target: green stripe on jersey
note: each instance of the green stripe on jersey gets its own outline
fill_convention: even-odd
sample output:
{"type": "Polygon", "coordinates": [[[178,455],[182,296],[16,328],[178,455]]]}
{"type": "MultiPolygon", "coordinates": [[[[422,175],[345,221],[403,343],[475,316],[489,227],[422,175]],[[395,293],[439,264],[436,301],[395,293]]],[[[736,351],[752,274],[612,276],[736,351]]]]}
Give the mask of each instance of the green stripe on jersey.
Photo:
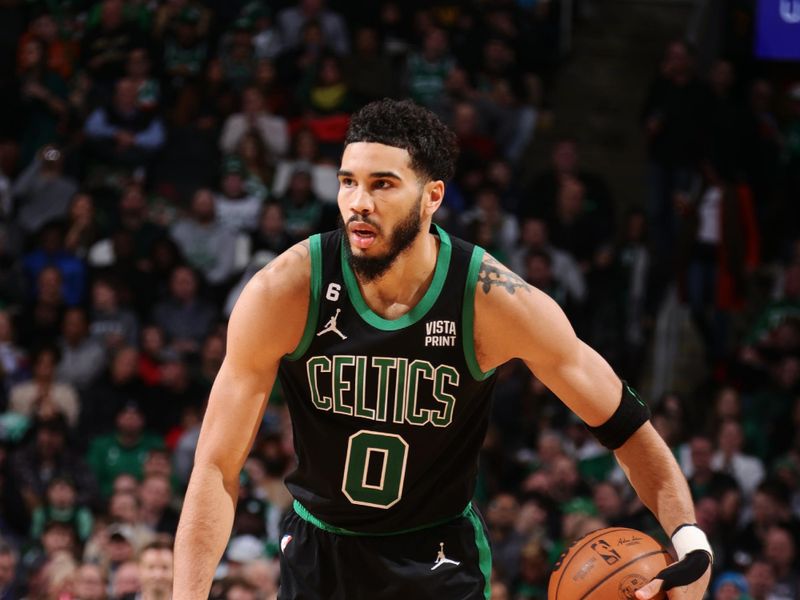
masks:
{"type": "Polygon", "coordinates": [[[474,379],[478,381],[485,380],[494,373],[495,368],[483,373],[476,358],[474,340],[474,316],[475,296],[477,288],[477,279],[481,264],[485,253],[484,249],[478,246],[474,246],[467,273],[462,310],[462,339],[465,358],[471,374],[474,379]]]}
{"type": "Polygon", "coordinates": [[[420,301],[407,313],[396,319],[385,319],[371,310],[363,298],[356,278],[347,259],[344,244],[349,243],[346,235],[342,235],[341,260],[341,266],[344,280],[352,306],[365,322],[377,329],[385,331],[395,331],[412,325],[424,317],[437,300],[446,280],[452,252],[452,245],[448,234],[436,224],[436,229],[441,242],[433,277],[430,285],[420,301]]]}
{"type": "Polygon", "coordinates": [[[292,361],[296,360],[304,355],[314,336],[314,332],[317,322],[321,292],[322,276],[321,234],[315,234],[309,237],[311,268],[309,302],[305,327],[301,341],[291,354],[286,355],[286,359],[292,361]]]}
{"type": "Polygon", "coordinates": [[[485,600],[489,600],[491,595],[491,575],[492,563],[491,550],[481,521],[471,503],[466,512],[466,516],[471,523],[475,532],[475,540],[478,551],[479,562],[479,566],[485,580],[484,591],[485,600]]]}
{"type": "Polygon", "coordinates": [[[463,516],[468,516],[471,509],[471,504],[467,506],[461,514],[450,517],[431,523],[408,529],[390,532],[372,533],[358,532],[338,527],[325,522],[321,520],[309,512],[296,498],[293,503],[293,508],[296,514],[302,519],[318,528],[328,532],[340,535],[372,537],[397,535],[419,531],[432,527],[438,526],[463,516]]]}

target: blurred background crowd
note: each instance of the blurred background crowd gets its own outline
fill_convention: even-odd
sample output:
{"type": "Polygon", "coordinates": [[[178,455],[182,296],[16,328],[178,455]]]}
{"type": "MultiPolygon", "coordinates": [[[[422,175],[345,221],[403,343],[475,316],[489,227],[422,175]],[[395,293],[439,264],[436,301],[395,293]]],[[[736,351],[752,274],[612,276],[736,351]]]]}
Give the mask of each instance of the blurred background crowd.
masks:
{"type": "MultiPolygon", "coordinates": [[[[509,0],[352,3],[320,0],[249,2],[241,0],[1,0],[0,5],[0,572],[0,599],[90,600],[170,597],[171,546],[209,389],[225,353],[225,323],[240,290],[251,275],[298,239],[336,226],[337,166],[350,113],[372,99],[409,97],[439,114],[457,133],[462,155],[437,219],[452,233],[481,245],[563,306],[579,334],[649,399],[655,424],[687,473],[699,520],[715,550],[713,599],[789,600],[800,597],[800,74],[795,66],[767,69],[750,52],[753,3],[727,2],[714,51],[701,57],[677,29],[662,41],[645,77],[629,77],[621,91],[641,108],[615,117],[636,129],[638,162],[616,168],[641,171],[641,190],[620,193],[620,184],[586,161],[581,128],[564,125],[564,64],[581,56],[569,43],[576,28],[614,28],[601,19],[603,3],[586,0],[509,0]]],[[[493,547],[492,599],[544,599],[550,567],[565,546],[588,531],[613,524],[634,527],[664,538],[609,454],[522,364],[500,368],[491,426],[483,449],[476,501],[487,519],[493,547]]],[[[280,518],[292,501],[281,479],[293,466],[291,423],[277,387],[244,470],[233,535],[214,584],[213,598],[262,600],[276,597],[280,518]]],[[[577,98],[588,107],[604,99],[577,98]]]]}

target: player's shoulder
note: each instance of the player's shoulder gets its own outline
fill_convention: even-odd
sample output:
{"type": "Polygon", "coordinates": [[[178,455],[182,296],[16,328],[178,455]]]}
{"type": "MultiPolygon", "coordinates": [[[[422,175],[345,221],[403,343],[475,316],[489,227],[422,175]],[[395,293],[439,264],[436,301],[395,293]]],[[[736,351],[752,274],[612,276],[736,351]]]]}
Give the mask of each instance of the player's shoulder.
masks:
{"type": "Polygon", "coordinates": [[[527,318],[525,304],[530,301],[535,289],[511,269],[504,265],[488,252],[483,252],[475,280],[474,303],[474,340],[476,357],[481,370],[486,371],[497,367],[513,357],[516,346],[514,342],[519,336],[524,336],[527,318]]]}
{"type": "Polygon", "coordinates": [[[255,292],[266,294],[274,298],[285,294],[292,295],[309,289],[311,276],[311,270],[310,237],[295,244],[272,260],[255,274],[250,283],[255,292]]]}
{"type": "Polygon", "coordinates": [[[244,314],[248,318],[270,317],[279,314],[288,321],[305,318],[310,286],[311,270],[310,243],[307,239],[294,245],[271,261],[254,275],[244,288],[233,310],[232,318],[244,314]]]}
{"type": "Polygon", "coordinates": [[[503,356],[512,350],[513,344],[508,343],[521,339],[529,340],[533,337],[538,337],[542,332],[542,326],[554,319],[560,310],[555,302],[545,293],[529,283],[511,269],[487,252],[483,255],[477,276],[474,305],[475,311],[475,334],[477,344],[483,347],[487,354],[503,356]]]}
{"type": "MultiPolygon", "coordinates": [[[[236,347],[243,350],[245,354],[267,353],[272,356],[278,357],[290,352],[299,342],[305,325],[309,302],[311,264],[309,240],[305,240],[288,249],[264,267],[251,278],[240,295],[231,314],[229,332],[237,341],[236,347]],[[264,340],[269,340],[270,344],[263,344],[264,340]]],[[[250,364],[252,357],[243,357],[244,361],[250,364]]]]}

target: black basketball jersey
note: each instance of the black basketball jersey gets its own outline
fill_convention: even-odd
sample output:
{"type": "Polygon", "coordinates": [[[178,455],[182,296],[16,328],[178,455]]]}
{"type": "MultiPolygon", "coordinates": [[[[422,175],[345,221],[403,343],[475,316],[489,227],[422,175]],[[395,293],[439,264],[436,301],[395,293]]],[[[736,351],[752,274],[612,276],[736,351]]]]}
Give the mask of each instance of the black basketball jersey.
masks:
{"type": "Polygon", "coordinates": [[[338,231],[310,237],[311,272],[310,303],[304,335],[296,350],[281,361],[279,376],[291,415],[298,466],[285,482],[295,498],[310,515],[335,527],[363,533],[390,533],[421,527],[460,515],[472,498],[476,479],[478,454],[488,425],[489,401],[495,378],[492,372],[482,373],[474,354],[474,295],[483,249],[454,238],[438,227],[431,231],[441,240],[431,285],[417,305],[399,319],[387,320],[368,309],[343,250],[347,239],[338,231]]]}

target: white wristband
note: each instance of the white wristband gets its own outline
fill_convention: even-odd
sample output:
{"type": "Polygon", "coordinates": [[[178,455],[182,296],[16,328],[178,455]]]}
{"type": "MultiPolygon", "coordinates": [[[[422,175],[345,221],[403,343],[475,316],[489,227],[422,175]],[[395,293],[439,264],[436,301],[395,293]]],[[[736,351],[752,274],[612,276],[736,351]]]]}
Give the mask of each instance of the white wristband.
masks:
{"type": "Polygon", "coordinates": [[[709,542],[706,535],[700,528],[693,524],[687,524],[679,528],[673,535],[671,539],[679,560],[680,561],[689,553],[696,550],[702,550],[708,553],[713,563],[713,553],[709,542]]]}

